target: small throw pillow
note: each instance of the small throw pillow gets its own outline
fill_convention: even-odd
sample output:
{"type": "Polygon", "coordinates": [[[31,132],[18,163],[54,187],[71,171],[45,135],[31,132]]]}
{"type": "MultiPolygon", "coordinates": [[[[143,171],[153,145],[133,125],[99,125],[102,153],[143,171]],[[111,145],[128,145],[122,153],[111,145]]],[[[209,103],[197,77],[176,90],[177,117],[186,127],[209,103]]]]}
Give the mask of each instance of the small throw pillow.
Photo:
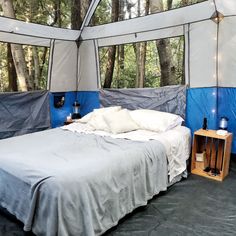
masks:
{"type": "Polygon", "coordinates": [[[120,106],[116,106],[114,107],[107,107],[98,109],[94,109],[93,113],[87,124],[88,124],[96,130],[100,130],[108,132],[110,132],[110,128],[109,127],[105,121],[104,118],[104,116],[108,116],[108,115],[120,110],[121,108],[120,106]]]}
{"type": "Polygon", "coordinates": [[[112,133],[115,134],[127,132],[131,131],[136,130],[139,128],[137,124],[133,121],[127,109],[122,109],[122,110],[107,114],[107,115],[104,114],[103,116],[105,121],[109,128],[112,133]]]}

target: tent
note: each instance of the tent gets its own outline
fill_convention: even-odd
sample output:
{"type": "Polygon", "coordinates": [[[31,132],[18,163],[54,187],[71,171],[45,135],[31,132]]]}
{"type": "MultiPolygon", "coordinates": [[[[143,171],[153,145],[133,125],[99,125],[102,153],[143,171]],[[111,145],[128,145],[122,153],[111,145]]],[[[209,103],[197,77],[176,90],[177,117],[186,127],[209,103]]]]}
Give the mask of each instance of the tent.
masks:
{"type": "MultiPolygon", "coordinates": [[[[158,39],[179,36],[185,36],[185,80],[188,87],[187,96],[186,125],[191,128],[192,132],[202,127],[202,121],[205,116],[208,121],[208,128],[217,130],[220,117],[225,116],[229,117],[229,131],[236,133],[235,111],[236,83],[234,77],[236,73],[236,27],[236,0],[209,0],[196,4],[172,10],[153,14],[146,16],[108,24],[90,27],[89,22],[100,0],[93,0],[88,11],[80,30],[61,29],[24,22],[0,16],[0,41],[5,42],[43,46],[50,47],[50,56],[47,88],[50,94],[51,123],[53,127],[62,124],[67,114],[71,112],[73,102],[77,97],[81,105],[81,115],[85,114],[99,106],[100,73],[99,68],[98,51],[99,47],[158,39]],[[65,105],[60,109],[54,108],[53,101],[55,96],[65,96],[65,105]]],[[[236,139],[234,139],[232,152],[236,153],[236,139]]]]}

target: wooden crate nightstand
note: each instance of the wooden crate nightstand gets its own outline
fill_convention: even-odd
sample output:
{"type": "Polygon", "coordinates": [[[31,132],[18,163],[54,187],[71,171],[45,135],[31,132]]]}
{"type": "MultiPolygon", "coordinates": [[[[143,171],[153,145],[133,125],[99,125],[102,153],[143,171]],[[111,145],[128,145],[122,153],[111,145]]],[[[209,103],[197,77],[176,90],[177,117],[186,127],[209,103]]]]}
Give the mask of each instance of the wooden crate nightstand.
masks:
{"type": "Polygon", "coordinates": [[[223,181],[224,178],[228,175],[230,158],[231,150],[232,137],[232,133],[228,133],[225,135],[218,135],[215,130],[206,130],[200,129],[194,133],[192,152],[191,169],[191,173],[203,176],[212,179],[219,181],[223,181]],[[212,169],[209,171],[203,171],[208,166],[207,170],[212,169]]]}

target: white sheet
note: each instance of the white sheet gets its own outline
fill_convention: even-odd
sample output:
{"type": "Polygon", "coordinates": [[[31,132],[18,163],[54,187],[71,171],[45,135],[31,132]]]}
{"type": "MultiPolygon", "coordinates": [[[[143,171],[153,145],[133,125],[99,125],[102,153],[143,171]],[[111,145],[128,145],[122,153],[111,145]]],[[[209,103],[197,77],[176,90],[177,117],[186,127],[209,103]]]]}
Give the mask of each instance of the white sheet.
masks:
{"type": "Polygon", "coordinates": [[[118,134],[114,134],[103,131],[93,130],[89,125],[80,123],[73,123],[66,126],[61,127],[62,129],[80,133],[93,134],[104,136],[109,136],[113,138],[130,139],[128,140],[142,141],[157,140],[161,142],[165,147],[167,155],[168,161],[168,167],[169,183],[177,176],[186,170],[186,161],[189,157],[190,153],[191,141],[191,134],[189,129],[183,126],[178,126],[173,129],[160,133],[144,130],[138,130],[130,132],[118,134]]]}

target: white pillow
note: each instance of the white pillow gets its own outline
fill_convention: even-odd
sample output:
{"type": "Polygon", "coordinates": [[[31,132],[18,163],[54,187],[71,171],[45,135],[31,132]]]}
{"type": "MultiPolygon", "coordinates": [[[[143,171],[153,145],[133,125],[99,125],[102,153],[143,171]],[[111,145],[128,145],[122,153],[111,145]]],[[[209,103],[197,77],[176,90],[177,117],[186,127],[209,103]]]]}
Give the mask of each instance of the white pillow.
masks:
{"type": "Polygon", "coordinates": [[[123,109],[119,111],[118,111],[103,115],[105,121],[109,127],[110,131],[114,134],[122,133],[131,131],[136,130],[139,128],[137,124],[133,121],[127,109],[123,109]]]}
{"type": "Polygon", "coordinates": [[[152,131],[159,132],[163,132],[173,128],[182,124],[183,119],[180,116],[173,114],[170,113],[157,111],[144,109],[140,109],[138,110],[130,111],[131,118],[139,125],[140,129],[150,130],[152,131]]]}
{"type": "Polygon", "coordinates": [[[107,112],[113,111],[117,111],[121,109],[121,106],[112,106],[114,107],[109,107],[94,109],[93,112],[91,112],[81,118],[82,119],[77,120],[81,123],[85,123],[89,122],[92,117],[94,114],[95,113],[97,114],[107,112]]]}
{"type": "Polygon", "coordinates": [[[102,130],[108,132],[110,132],[110,129],[106,122],[105,123],[104,116],[108,116],[110,114],[118,111],[122,108],[119,106],[115,106],[117,107],[109,107],[97,109],[94,109],[93,113],[89,120],[87,124],[88,124],[96,130],[102,130]]]}

